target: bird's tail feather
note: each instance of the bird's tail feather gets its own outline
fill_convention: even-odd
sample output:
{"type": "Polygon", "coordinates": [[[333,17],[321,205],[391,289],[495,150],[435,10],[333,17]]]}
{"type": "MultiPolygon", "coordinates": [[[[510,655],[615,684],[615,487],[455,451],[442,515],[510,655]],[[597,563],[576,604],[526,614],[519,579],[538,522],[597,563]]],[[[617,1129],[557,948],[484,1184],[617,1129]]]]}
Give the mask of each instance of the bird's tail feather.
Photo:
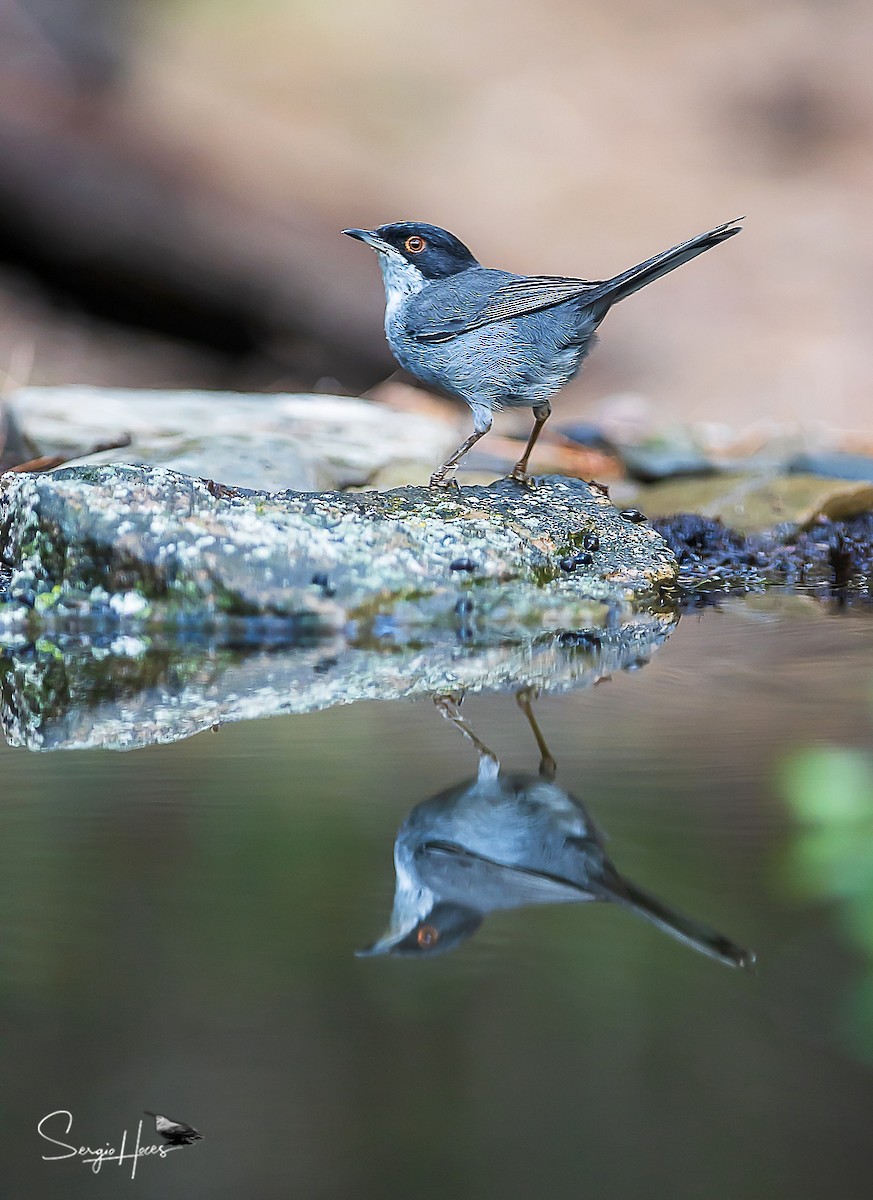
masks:
{"type": "Polygon", "coordinates": [[[626,908],[647,920],[677,940],[712,958],[716,959],[732,967],[748,968],[754,965],[756,955],[743,949],[707,925],[687,917],[670,909],[658,899],[628,881],[617,877],[605,887],[605,898],[626,908]]]}
{"type": "Polygon", "coordinates": [[[702,253],[737,234],[743,228],[737,222],[744,218],[738,218],[677,245],[625,271],[602,284],[598,292],[589,292],[584,297],[586,305],[602,302],[604,311],[613,304],[623,299],[702,253]]]}

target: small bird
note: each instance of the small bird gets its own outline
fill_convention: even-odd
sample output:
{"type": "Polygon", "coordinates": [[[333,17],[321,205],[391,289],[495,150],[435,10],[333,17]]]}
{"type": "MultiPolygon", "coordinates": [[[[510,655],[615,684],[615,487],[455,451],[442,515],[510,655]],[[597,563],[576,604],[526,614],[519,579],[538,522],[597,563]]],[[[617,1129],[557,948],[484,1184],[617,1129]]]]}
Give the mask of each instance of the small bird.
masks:
{"type": "Polygon", "coordinates": [[[462,457],[490,429],[495,408],[531,407],[535,423],[524,452],[510,478],[529,484],[528,460],[543,426],[551,413],[550,400],[577,373],[596,340],[595,332],[612,305],[741,231],[735,220],[688,240],[603,282],[551,276],[524,276],[483,267],[459,239],[439,226],[408,221],[386,224],[374,230],[350,228],[342,232],[371,246],[378,254],[386,294],[385,329],[389,346],[399,365],[425,383],[465,401],[472,408],[474,431],[431,476],[431,486],[446,486],[462,457]]]}
{"type": "Polygon", "coordinates": [[[359,956],[390,954],[423,958],[451,950],[476,932],[488,912],[542,904],[609,901],[647,920],[667,934],[703,954],[732,967],[750,967],[755,957],[707,925],[678,913],[619,874],[605,851],[602,837],[581,802],[555,784],[556,766],[533,715],[530,690],[522,690],[517,699],[540,749],[539,775],[502,775],[497,758],[464,721],[453,698],[437,697],[437,708],[472,743],[479,757],[479,775],[415,806],[398,832],[394,852],[396,880],[393,909],[387,933],[359,956]]]}
{"type": "Polygon", "coordinates": [[[144,1110],[145,1114],[154,1118],[157,1133],[161,1135],[169,1144],[176,1146],[190,1145],[199,1140],[203,1140],[203,1135],[187,1123],[176,1121],[167,1117],[148,1110],[144,1110]]]}

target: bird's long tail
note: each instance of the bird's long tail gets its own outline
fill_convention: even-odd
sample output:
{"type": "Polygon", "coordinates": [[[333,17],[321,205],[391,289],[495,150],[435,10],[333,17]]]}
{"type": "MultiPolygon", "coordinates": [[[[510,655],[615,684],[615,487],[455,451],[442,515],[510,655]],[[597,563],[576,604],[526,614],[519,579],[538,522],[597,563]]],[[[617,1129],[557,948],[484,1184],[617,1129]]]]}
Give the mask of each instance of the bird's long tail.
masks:
{"type": "Polygon", "coordinates": [[[737,222],[744,218],[738,218],[690,239],[641,263],[602,283],[598,292],[588,292],[584,297],[587,306],[602,301],[604,312],[613,304],[631,295],[643,287],[740,232],[742,227],[737,222]]]}
{"type": "Polygon", "coordinates": [[[755,954],[743,949],[707,925],[673,911],[656,898],[628,881],[616,876],[604,886],[603,898],[626,908],[647,920],[677,940],[712,958],[732,967],[748,968],[754,965],[755,954]]]}

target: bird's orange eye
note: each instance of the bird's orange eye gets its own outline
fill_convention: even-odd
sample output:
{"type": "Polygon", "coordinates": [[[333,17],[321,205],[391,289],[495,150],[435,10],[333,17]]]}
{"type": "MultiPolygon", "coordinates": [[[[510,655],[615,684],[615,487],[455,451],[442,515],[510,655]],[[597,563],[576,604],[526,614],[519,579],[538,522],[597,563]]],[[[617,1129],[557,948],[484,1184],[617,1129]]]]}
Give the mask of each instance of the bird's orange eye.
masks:
{"type": "Polygon", "coordinates": [[[417,235],[412,235],[405,240],[405,247],[408,252],[414,254],[420,253],[425,249],[427,244],[424,238],[417,235]]]}
{"type": "Polygon", "coordinates": [[[434,927],[430,925],[425,925],[417,932],[417,941],[419,946],[426,949],[435,945],[439,938],[439,931],[434,927]]]}

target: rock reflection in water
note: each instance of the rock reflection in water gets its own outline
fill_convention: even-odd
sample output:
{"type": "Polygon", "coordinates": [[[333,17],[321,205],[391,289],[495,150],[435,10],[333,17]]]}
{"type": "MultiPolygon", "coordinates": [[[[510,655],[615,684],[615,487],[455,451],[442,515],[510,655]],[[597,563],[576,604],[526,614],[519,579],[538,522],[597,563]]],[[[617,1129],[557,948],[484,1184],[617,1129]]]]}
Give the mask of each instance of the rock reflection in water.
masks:
{"type": "Polygon", "coordinates": [[[488,912],[532,905],[606,900],[630,910],[688,946],[731,967],[751,967],[755,956],[704,924],[676,912],[622,877],[607,856],[602,838],[583,805],[555,783],[556,767],[532,711],[532,689],[521,689],[516,699],[530,726],[540,754],[539,775],[503,774],[497,756],[482,743],[461,715],[455,698],[436,698],[437,708],[475,748],[480,762],[476,778],[465,781],[414,807],[397,834],[394,851],[396,882],[393,909],[386,934],[359,955],[395,954],[421,958],[453,949],[477,931],[488,912]]]}
{"type": "Polygon", "coordinates": [[[573,630],[534,631],[521,639],[462,638],[460,630],[448,628],[428,645],[393,637],[366,636],[304,639],[282,624],[239,622],[219,631],[113,630],[107,633],[59,633],[5,645],[0,627],[0,732],[10,744],[36,750],[129,749],[186,739],[215,725],[282,714],[304,713],[363,700],[387,701],[440,694],[457,689],[491,692],[531,687],[552,691],[589,687],[614,672],[633,669],[649,659],[671,634],[679,617],[675,610],[614,614],[607,609],[599,616],[604,623],[573,630]]]}

